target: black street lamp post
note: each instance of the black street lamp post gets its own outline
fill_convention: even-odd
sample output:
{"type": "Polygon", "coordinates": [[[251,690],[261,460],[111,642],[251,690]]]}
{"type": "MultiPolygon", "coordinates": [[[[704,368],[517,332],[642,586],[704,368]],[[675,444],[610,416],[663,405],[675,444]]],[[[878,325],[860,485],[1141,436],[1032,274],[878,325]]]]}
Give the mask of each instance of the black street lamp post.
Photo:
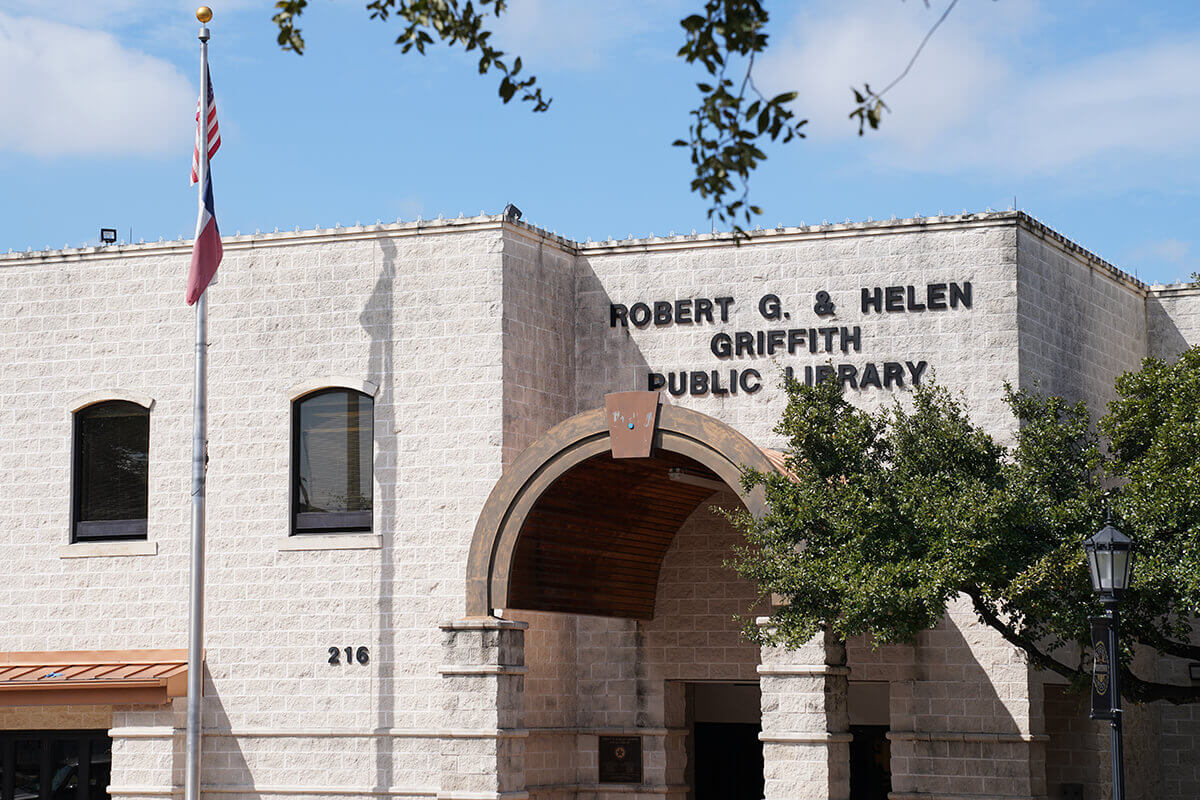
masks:
{"type": "Polygon", "coordinates": [[[1106,612],[1104,617],[1094,621],[1106,627],[1107,641],[1097,641],[1099,631],[1093,625],[1094,667],[1092,719],[1110,719],[1111,733],[1113,800],[1125,800],[1124,786],[1119,652],[1118,648],[1119,602],[1130,581],[1133,563],[1133,542],[1113,525],[1110,516],[1103,528],[1084,543],[1093,590],[1105,605],[1106,612]],[[1106,696],[1109,701],[1108,708],[1098,707],[1097,699],[1106,696]]]}

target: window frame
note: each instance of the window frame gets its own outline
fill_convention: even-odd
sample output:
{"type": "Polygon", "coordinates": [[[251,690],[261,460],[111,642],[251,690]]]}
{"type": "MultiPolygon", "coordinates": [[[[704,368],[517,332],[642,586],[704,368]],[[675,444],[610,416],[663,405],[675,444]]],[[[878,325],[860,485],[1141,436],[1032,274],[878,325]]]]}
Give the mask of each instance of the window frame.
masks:
{"type": "Polygon", "coordinates": [[[144,541],[148,539],[149,495],[150,418],[153,401],[145,402],[140,396],[116,392],[92,397],[71,409],[70,544],[87,544],[109,542],[144,541]],[[146,448],[147,464],[146,517],[116,520],[81,520],[83,508],[84,464],[81,455],[81,436],[80,423],[82,415],[97,407],[116,403],[130,405],[140,408],[145,417],[147,428],[147,444],[146,448]]]}
{"type": "Polygon", "coordinates": [[[291,429],[289,483],[289,537],[305,536],[370,534],[374,532],[374,458],[375,454],[374,417],[375,393],[362,390],[375,387],[366,384],[361,388],[345,385],[323,385],[317,388],[308,388],[299,394],[294,394],[290,401],[291,429]],[[368,484],[371,491],[371,510],[365,511],[300,512],[300,479],[301,447],[300,406],[305,402],[326,394],[351,394],[371,401],[370,438],[370,455],[371,475],[368,484]]]}

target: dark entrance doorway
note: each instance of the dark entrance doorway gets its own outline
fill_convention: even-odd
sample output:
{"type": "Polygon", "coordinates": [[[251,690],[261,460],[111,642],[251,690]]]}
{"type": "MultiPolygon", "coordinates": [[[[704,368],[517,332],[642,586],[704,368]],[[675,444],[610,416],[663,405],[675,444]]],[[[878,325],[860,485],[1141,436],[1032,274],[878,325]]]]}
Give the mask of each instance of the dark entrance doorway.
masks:
{"type": "Polygon", "coordinates": [[[111,771],[111,740],[105,731],[0,731],[0,800],[107,800],[111,771]]]}
{"type": "Polygon", "coordinates": [[[850,681],[847,692],[849,729],[852,739],[849,747],[850,775],[850,800],[886,800],[891,790],[890,741],[886,738],[890,725],[890,697],[889,684],[884,682],[850,681]]]}
{"type": "Polygon", "coordinates": [[[764,764],[762,744],[758,738],[761,731],[760,693],[758,684],[700,683],[688,685],[691,716],[689,772],[693,800],[762,800],[764,788],[763,770],[764,764]]]}
{"type": "Polygon", "coordinates": [[[849,731],[853,737],[850,747],[850,800],[886,800],[891,790],[890,759],[890,748],[886,735],[889,727],[880,725],[850,725],[849,731]]]}

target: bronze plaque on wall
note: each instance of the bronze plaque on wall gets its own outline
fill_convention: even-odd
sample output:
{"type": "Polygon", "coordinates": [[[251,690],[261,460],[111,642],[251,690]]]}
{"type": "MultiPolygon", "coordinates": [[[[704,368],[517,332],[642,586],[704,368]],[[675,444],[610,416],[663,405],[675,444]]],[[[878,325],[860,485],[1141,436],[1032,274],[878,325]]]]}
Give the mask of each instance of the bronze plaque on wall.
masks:
{"type": "Polygon", "coordinates": [[[640,736],[599,736],[599,783],[622,783],[641,784],[643,780],[642,755],[642,741],[640,736]]]}

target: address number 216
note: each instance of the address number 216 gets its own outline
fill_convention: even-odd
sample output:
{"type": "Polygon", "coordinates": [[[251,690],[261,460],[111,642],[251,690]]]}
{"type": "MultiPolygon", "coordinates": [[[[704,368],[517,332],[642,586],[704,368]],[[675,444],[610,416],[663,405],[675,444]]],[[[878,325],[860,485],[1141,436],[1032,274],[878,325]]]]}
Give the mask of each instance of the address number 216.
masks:
{"type": "Polygon", "coordinates": [[[362,665],[368,664],[370,659],[368,648],[364,646],[359,646],[356,650],[350,646],[342,648],[331,646],[328,651],[329,655],[328,663],[332,665],[338,665],[342,663],[341,658],[344,652],[346,665],[351,665],[356,661],[362,665]]]}

